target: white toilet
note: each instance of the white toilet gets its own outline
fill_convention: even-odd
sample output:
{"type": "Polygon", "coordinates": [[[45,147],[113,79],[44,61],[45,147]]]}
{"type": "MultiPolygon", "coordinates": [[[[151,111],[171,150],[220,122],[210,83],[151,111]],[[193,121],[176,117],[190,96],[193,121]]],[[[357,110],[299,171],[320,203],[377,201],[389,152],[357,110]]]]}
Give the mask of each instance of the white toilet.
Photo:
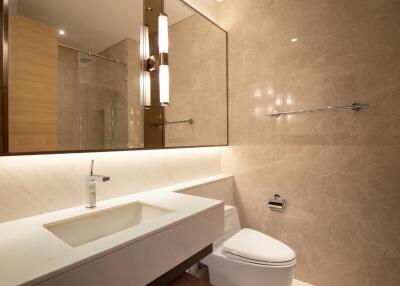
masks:
{"type": "Polygon", "coordinates": [[[294,251],[289,247],[283,243],[267,235],[251,229],[241,229],[236,207],[225,205],[225,232],[224,236],[214,242],[214,249],[213,253],[206,257],[202,262],[209,267],[210,279],[211,284],[215,286],[292,286],[294,270],[296,263],[296,256],[294,251]]]}

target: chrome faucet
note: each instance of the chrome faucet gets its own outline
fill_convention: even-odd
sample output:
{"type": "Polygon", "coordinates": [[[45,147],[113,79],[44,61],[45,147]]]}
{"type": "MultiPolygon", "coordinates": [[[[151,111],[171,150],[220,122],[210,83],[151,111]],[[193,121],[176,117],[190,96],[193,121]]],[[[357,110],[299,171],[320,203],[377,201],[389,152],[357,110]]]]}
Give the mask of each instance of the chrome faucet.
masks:
{"type": "Polygon", "coordinates": [[[110,177],[106,176],[99,175],[95,175],[93,174],[94,164],[94,160],[92,160],[91,163],[90,171],[90,175],[87,176],[86,181],[86,208],[95,208],[96,206],[96,181],[106,182],[110,180],[110,177]]]}

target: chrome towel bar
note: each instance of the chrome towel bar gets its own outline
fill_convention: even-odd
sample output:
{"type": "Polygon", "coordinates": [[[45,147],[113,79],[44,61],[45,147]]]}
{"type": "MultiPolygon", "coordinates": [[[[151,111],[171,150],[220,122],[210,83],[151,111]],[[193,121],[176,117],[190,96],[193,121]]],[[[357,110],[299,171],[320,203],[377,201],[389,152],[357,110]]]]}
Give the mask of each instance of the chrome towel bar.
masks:
{"type": "Polygon", "coordinates": [[[164,121],[164,123],[160,123],[152,124],[152,126],[157,127],[159,127],[165,125],[172,124],[187,123],[191,125],[194,124],[194,120],[190,118],[191,119],[176,121],[164,121]]]}
{"type": "Polygon", "coordinates": [[[310,112],[336,110],[340,110],[345,109],[355,111],[359,111],[363,109],[364,108],[368,108],[370,104],[365,104],[353,103],[352,105],[340,106],[331,106],[320,108],[309,109],[305,109],[289,111],[285,111],[281,112],[277,111],[270,113],[266,113],[265,116],[269,116],[271,117],[278,118],[282,115],[289,115],[303,113],[310,112]]]}
{"type": "Polygon", "coordinates": [[[169,124],[173,124],[184,123],[193,124],[194,122],[194,120],[192,119],[187,119],[189,120],[174,121],[167,121],[164,123],[169,124]]]}

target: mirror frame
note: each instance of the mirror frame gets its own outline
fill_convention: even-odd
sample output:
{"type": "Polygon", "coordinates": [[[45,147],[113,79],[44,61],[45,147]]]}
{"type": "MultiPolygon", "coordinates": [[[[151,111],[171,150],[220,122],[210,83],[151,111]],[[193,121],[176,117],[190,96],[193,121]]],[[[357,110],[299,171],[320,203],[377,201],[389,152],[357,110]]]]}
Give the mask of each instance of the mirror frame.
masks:
{"type": "MultiPolygon", "coordinates": [[[[226,117],[226,144],[216,145],[188,146],[154,148],[134,148],[112,149],[79,150],[42,151],[38,152],[21,152],[11,153],[9,152],[8,123],[8,92],[9,64],[9,0],[2,0],[1,15],[1,27],[2,45],[1,50],[2,70],[1,79],[0,108],[0,157],[5,156],[37,155],[58,154],[83,153],[119,152],[120,151],[140,151],[153,150],[199,148],[214,147],[229,146],[229,75],[228,54],[229,50],[228,41],[228,32],[221,27],[215,22],[188,3],[183,0],[178,0],[224,32],[226,36],[226,117]]],[[[145,12],[145,5],[143,5],[143,15],[145,12]]]]}
{"type": "Polygon", "coordinates": [[[1,36],[2,40],[1,55],[1,62],[2,66],[1,73],[1,78],[0,109],[1,107],[0,114],[0,155],[5,155],[8,150],[8,124],[7,120],[8,116],[8,61],[8,0],[3,0],[1,8],[1,36]]]}

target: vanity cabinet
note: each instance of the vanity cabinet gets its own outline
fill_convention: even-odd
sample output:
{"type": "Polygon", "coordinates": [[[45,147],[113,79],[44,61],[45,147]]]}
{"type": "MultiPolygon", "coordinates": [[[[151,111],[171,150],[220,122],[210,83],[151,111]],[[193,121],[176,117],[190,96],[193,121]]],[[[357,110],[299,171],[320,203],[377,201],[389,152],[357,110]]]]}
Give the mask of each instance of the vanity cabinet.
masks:
{"type": "Polygon", "coordinates": [[[167,229],[161,230],[157,233],[134,243],[122,246],[118,249],[112,250],[108,253],[87,259],[65,271],[61,271],[42,281],[33,282],[27,285],[54,286],[69,286],[73,285],[98,286],[108,286],[112,285],[125,286],[136,286],[146,285],[205,248],[223,234],[224,215],[223,217],[224,206],[219,206],[167,229]]]}

